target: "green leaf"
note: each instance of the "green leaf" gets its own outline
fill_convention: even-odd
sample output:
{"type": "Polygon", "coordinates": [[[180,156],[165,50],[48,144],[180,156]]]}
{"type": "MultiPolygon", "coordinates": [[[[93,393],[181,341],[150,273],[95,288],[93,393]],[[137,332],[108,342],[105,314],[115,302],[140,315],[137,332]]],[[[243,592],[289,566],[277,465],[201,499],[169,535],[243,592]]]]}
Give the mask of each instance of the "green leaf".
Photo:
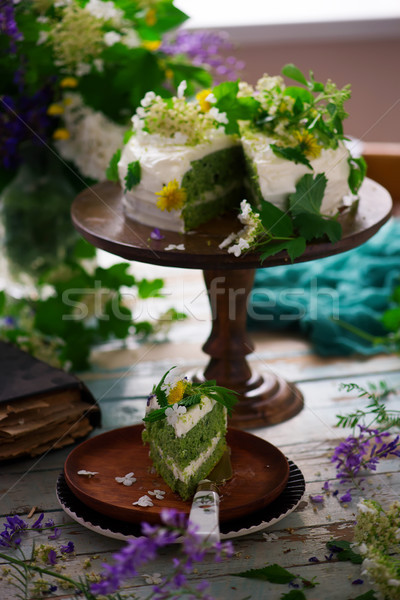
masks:
{"type": "Polygon", "coordinates": [[[6,295],[3,289],[0,292],[0,314],[3,314],[6,304],[6,295]]]}
{"type": "Polygon", "coordinates": [[[303,73],[293,64],[289,63],[282,68],[282,74],[287,77],[294,80],[307,86],[308,84],[307,80],[303,73]]]}
{"type": "Polygon", "coordinates": [[[348,162],[350,169],[348,180],[349,186],[353,194],[357,194],[366,175],[367,165],[365,159],[362,157],[357,158],[349,157],[348,162]]]}
{"type": "Polygon", "coordinates": [[[161,279],[148,280],[144,278],[137,283],[138,294],[141,299],[145,299],[151,297],[161,297],[163,296],[160,292],[164,285],[164,281],[161,279]]]}
{"type": "Polygon", "coordinates": [[[283,584],[287,584],[296,579],[296,575],[288,571],[276,563],[259,569],[253,569],[243,572],[234,575],[241,577],[253,579],[257,579],[267,581],[271,583],[283,584]]]}
{"type": "Polygon", "coordinates": [[[173,369],[177,367],[173,366],[163,375],[160,381],[157,386],[153,388],[153,392],[156,396],[157,399],[160,406],[161,407],[168,407],[168,400],[165,392],[162,388],[162,387],[167,376],[170,372],[173,369]]]}
{"type": "Polygon", "coordinates": [[[302,590],[292,590],[287,593],[282,595],[280,599],[281,600],[306,600],[306,597],[302,590]]]}
{"type": "Polygon", "coordinates": [[[105,305],[101,316],[99,316],[97,330],[101,337],[105,340],[114,337],[118,339],[125,339],[129,332],[132,322],[132,315],[130,310],[121,303],[121,299],[116,294],[112,299],[108,300],[105,305]]]}
{"type": "Polygon", "coordinates": [[[289,202],[291,213],[295,216],[303,212],[319,215],[321,206],[325,191],[327,180],[324,173],[319,173],[313,178],[312,174],[305,174],[299,181],[296,186],[296,192],[289,196],[289,202]]]}
{"type": "Polygon", "coordinates": [[[79,238],[75,245],[73,250],[73,254],[74,258],[78,260],[83,259],[88,259],[96,257],[96,249],[93,245],[88,242],[83,238],[79,238]]]}
{"type": "Polygon", "coordinates": [[[139,184],[141,179],[141,168],[140,161],[136,160],[129,163],[127,169],[127,174],[125,178],[125,190],[131,190],[135,186],[139,184]]]}
{"type": "Polygon", "coordinates": [[[270,144],[271,149],[273,150],[274,154],[281,158],[295,162],[296,164],[298,163],[306,165],[308,168],[313,169],[309,161],[305,155],[299,147],[281,147],[275,144],[270,144]]]}
{"type": "Polygon", "coordinates": [[[369,591],[358,596],[353,598],[352,600],[377,600],[377,596],[376,598],[375,593],[373,590],[369,590],[369,591]]]}
{"type": "Polygon", "coordinates": [[[118,163],[121,157],[121,149],[118,149],[114,154],[111,159],[109,164],[106,170],[106,176],[108,180],[115,182],[119,182],[118,163]]]}
{"type": "Polygon", "coordinates": [[[314,98],[311,92],[307,89],[302,88],[295,86],[288,86],[284,91],[284,95],[291,97],[297,100],[298,99],[304,102],[309,104],[313,104],[314,98]]]}
{"type": "Polygon", "coordinates": [[[396,332],[400,330],[400,308],[393,308],[385,311],[382,316],[381,319],[384,326],[388,331],[396,332]]]}
{"type": "Polygon", "coordinates": [[[354,552],[351,548],[351,543],[347,541],[343,540],[333,540],[326,543],[328,549],[335,552],[336,547],[341,549],[341,551],[335,553],[335,555],[339,561],[349,561],[354,564],[360,564],[364,561],[361,555],[354,552]]]}
{"type": "Polygon", "coordinates": [[[126,131],[123,138],[123,143],[124,145],[128,143],[128,142],[135,133],[133,129],[129,129],[131,130],[126,131]]]}
{"type": "Polygon", "coordinates": [[[262,263],[267,257],[272,256],[283,250],[286,250],[292,262],[297,258],[303,254],[306,248],[306,240],[302,237],[298,237],[293,239],[285,240],[280,242],[276,242],[272,241],[267,245],[261,246],[260,250],[261,254],[260,259],[262,263]]]}
{"type": "Polygon", "coordinates": [[[297,231],[308,241],[320,238],[327,236],[332,243],[335,243],[341,239],[342,235],[342,228],[339,222],[333,219],[328,219],[324,218],[320,215],[303,212],[294,217],[294,224],[297,231]]]}
{"type": "Polygon", "coordinates": [[[146,415],[142,420],[145,422],[155,422],[161,420],[165,418],[165,412],[168,407],[168,405],[162,408],[153,410],[146,415]]]}
{"type": "Polygon", "coordinates": [[[239,134],[238,120],[249,120],[253,119],[260,108],[259,103],[253,98],[238,98],[237,95],[239,88],[237,82],[224,82],[214,87],[212,91],[217,101],[215,105],[220,112],[225,112],[228,119],[228,123],[225,127],[226,134],[239,134]]]}
{"type": "Polygon", "coordinates": [[[135,277],[127,272],[130,267],[129,263],[117,263],[106,269],[99,267],[96,268],[94,275],[94,280],[100,280],[101,287],[112,290],[118,290],[122,286],[126,286],[130,287],[135,284],[135,277]]]}
{"type": "Polygon", "coordinates": [[[261,220],[263,226],[269,234],[275,237],[287,237],[293,235],[293,225],[289,216],[273,204],[267,201],[263,201],[259,212],[261,220]]]}

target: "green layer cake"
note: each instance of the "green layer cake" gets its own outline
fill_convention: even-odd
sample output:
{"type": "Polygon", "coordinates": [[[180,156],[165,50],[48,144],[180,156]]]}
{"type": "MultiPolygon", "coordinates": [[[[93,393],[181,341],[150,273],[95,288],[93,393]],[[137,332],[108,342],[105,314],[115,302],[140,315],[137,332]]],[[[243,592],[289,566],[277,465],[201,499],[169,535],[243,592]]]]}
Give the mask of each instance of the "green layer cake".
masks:
{"type": "Polygon", "coordinates": [[[235,394],[211,381],[200,384],[190,382],[185,378],[170,380],[168,371],[164,376],[148,398],[143,435],[143,441],[149,445],[149,453],[155,469],[173,491],[179,494],[183,500],[187,500],[195,493],[198,483],[205,478],[219,461],[226,449],[227,416],[236,401],[235,394]]]}
{"type": "Polygon", "coordinates": [[[147,93],[133,118],[133,128],[119,158],[118,167],[119,178],[125,188],[124,207],[126,215],[141,223],[163,229],[182,232],[190,230],[231,208],[239,205],[244,193],[244,167],[243,152],[238,135],[229,135],[225,132],[226,114],[211,106],[206,99],[211,90],[205,90],[193,101],[186,100],[181,87],[176,98],[164,99],[151,92],[147,93]]]}

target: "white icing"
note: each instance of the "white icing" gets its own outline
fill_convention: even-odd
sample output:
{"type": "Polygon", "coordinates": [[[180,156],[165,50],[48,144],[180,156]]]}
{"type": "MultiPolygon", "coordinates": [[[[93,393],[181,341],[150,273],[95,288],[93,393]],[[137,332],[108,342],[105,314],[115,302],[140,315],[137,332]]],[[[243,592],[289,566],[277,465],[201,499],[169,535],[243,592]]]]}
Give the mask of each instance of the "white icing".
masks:
{"type": "Polygon", "coordinates": [[[260,133],[252,133],[241,138],[245,154],[250,158],[256,170],[261,191],[263,198],[283,210],[287,210],[287,202],[289,194],[295,192],[296,184],[305,173],[324,173],[328,180],[321,208],[323,214],[332,215],[336,213],[338,208],[342,203],[343,198],[351,192],[348,185],[349,167],[348,163],[349,151],[341,141],[337,149],[322,149],[319,157],[310,160],[313,172],[306,166],[277,156],[270,147],[270,143],[277,141],[260,133]]]}
{"type": "MultiPolygon", "coordinates": [[[[185,435],[208,413],[214,408],[216,401],[213,399],[203,396],[200,403],[189,408],[185,414],[179,416],[176,423],[172,426],[177,437],[181,437],[185,435]]],[[[146,414],[153,410],[160,408],[157,400],[154,395],[150,400],[148,405],[146,408],[146,414]]]]}
{"type": "Polygon", "coordinates": [[[141,223],[167,230],[183,232],[184,226],[180,210],[166,211],[161,211],[156,205],[159,199],[156,195],[169,181],[176,179],[180,186],[185,173],[191,169],[191,162],[202,158],[207,154],[218,151],[236,144],[237,142],[232,136],[228,136],[219,129],[212,131],[209,137],[209,141],[193,146],[181,144],[171,144],[169,139],[163,140],[162,136],[139,132],[133,135],[124,147],[118,166],[120,181],[124,181],[129,163],[139,160],[141,167],[141,182],[132,189],[124,194],[124,206],[126,214],[130,217],[141,223]]]}
{"type": "Polygon", "coordinates": [[[192,475],[197,472],[201,465],[211,456],[215,449],[223,434],[217,434],[211,441],[210,445],[206,451],[201,454],[198,458],[190,462],[188,466],[183,469],[179,469],[174,463],[172,458],[165,456],[159,448],[158,450],[160,455],[164,462],[166,463],[173,473],[174,477],[181,480],[182,482],[187,483],[192,475]]]}

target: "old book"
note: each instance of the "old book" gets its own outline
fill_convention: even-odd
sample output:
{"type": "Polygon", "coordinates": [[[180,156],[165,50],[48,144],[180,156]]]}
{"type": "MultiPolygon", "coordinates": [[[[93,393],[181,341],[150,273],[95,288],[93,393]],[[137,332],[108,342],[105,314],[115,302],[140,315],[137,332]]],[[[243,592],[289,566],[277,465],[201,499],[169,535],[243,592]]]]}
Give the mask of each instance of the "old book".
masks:
{"type": "Polygon", "coordinates": [[[100,410],[89,390],[78,378],[71,374],[51,366],[35,358],[10,344],[0,341],[0,461],[25,456],[36,456],[49,450],[65,446],[88,434],[95,426],[100,424],[100,410]]]}

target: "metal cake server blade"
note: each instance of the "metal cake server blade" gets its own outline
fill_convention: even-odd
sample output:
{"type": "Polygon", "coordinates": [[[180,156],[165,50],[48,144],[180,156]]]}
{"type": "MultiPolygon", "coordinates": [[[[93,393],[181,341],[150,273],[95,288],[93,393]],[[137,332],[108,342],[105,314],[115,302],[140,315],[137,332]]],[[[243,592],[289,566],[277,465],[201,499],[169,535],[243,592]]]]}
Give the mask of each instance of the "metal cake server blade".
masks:
{"type": "Polygon", "coordinates": [[[220,541],[219,518],[219,493],[218,486],[222,485],[232,477],[232,469],[230,457],[230,449],[227,448],[220,460],[209,474],[207,479],[200,481],[193,499],[189,519],[193,525],[197,526],[196,534],[204,540],[214,544],[220,541]]]}

